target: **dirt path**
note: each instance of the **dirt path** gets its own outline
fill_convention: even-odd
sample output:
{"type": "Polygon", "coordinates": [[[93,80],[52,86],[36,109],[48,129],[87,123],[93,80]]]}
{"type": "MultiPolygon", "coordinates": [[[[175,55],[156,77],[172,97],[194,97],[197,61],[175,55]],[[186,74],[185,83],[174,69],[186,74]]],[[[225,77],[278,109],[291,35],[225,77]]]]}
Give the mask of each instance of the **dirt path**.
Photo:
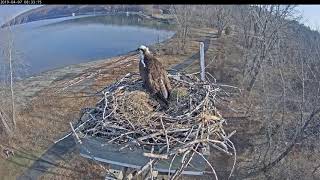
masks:
{"type": "MultiPolygon", "coordinates": [[[[66,160],[63,157],[72,152],[76,149],[76,144],[74,140],[73,136],[68,136],[68,137],[51,146],[39,159],[35,160],[31,166],[27,169],[24,172],[21,176],[16,179],[21,180],[31,179],[32,180],[37,179],[41,176],[45,174],[50,168],[53,168],[58,166],[57,162],[62,160],[66,160]]],[[[184,70],[186,68],[189,66],[195,61],[199,59],[200,54],[199,52],[194,54],[185,60],[183,62],[176,65],[171,69],[173,69],[172,73],[184,70]]],[[[207,51],[210,45],[210,38],[208,38],[204,40],[204,48],[205,52],[207,51]]]]}
{"type": "MultiPolygon", "coordinates": [[[[198,52],[194,54],[190,57],[181,63],[178,64],[172,67],[173,70],[177,71],[181,71],[188,67],[189,66],[196,60],[198,60],[200,56],[200,52],[198,52]]],[[[208,49],[210,45],[210,39],[208,38],[204,40],[204,50],[205,54],[208,49]]]]}
{"type": "Polygon", "coordinates": [[[76,148],[76,144],[73,138],[73,136],[68,136],[68,137],[61,141],[57,143],[52,145],[39,159],[35,160],[33,164],[27,169],[24,172],[21,176],[16,179],[21,180],[35,180],[37,179],[45,173],[51,168],[53,168],[59,166],[57,163],[59,161],[65,161],[65,159],[63,156],[74,151],[76,148]]]}

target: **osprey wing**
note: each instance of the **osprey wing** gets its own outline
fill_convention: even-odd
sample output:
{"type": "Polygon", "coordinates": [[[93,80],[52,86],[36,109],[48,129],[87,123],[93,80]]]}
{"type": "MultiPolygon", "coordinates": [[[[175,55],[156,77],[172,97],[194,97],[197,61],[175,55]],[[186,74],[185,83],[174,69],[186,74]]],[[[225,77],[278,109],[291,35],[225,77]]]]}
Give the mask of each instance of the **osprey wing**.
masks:
{"type": "Polygon", "coordinates": [[[163,73],[163,79],[162,77],[163,81],[163,82],[165,86],[168,93],[168,95],[167,99],[170,98],[171,91],[172,89],[170,81],[168,77],[167,72],[164,68],[163,71],[162,75],[163,73]]]}
{"type": "Polygon", "coordinates": [[[155,87],[155,92],[159,93],[160,97],[161,95],[163,99],[167,100],[169,97],[171,88],[169,80],[167,76],[167,72],[164,69],[161,63],[155,58],[151,61],[150,67],[153,69],[150,69],[150,73],[153,78],[155,87]]]}
{"type": "Polygon", "coordinates": [[[159,81],[157,77],[157,74],[152,71],[149,71],[147,80],[146,84],[152,95],[153,94],[154,94],[160,91],[159,81]]]}

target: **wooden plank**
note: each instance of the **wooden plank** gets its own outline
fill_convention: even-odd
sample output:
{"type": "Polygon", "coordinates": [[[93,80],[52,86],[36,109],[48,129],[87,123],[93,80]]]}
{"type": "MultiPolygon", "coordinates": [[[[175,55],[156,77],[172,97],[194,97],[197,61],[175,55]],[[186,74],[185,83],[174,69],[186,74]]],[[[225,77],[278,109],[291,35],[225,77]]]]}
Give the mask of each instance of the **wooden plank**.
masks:
{"type": "Polygon", "coordinates": [[[204,52],[204,43],[202,42],[200,42],[200,59],[201,75],[201,80],[204,81],[205,81],[205,67],[204,52]]]}

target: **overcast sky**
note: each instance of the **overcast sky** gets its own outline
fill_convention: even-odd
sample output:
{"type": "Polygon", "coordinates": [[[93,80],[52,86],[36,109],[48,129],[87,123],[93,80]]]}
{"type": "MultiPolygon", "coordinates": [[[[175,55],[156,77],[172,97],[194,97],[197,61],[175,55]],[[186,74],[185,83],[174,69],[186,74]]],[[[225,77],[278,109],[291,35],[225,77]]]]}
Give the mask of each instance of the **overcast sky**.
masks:
{"type": "MultiPolygon", "coordinates": [[[[300,5],[296,8],[301,12],[303,16],[302,23],[306,24],[306,25],[311,27],[313,29],[320,28],[320,5],[300,5]]],[[[39,7],[39,5],[0,5],[0,25],[7,19],[11,17],[15,16],[25,11],[29,10],[33,8],[39,7]]]]}
{"type": "Polygon", "coordinates": [[[302,23],[303,23],[308,26],[312,29],[314,29],[319,28],[318,30],[320,30],[320,9],[320,5],[300,5],[299,7],[298,5],[298,10],[300,10],[303,16],[303,18],[302,23]]]}

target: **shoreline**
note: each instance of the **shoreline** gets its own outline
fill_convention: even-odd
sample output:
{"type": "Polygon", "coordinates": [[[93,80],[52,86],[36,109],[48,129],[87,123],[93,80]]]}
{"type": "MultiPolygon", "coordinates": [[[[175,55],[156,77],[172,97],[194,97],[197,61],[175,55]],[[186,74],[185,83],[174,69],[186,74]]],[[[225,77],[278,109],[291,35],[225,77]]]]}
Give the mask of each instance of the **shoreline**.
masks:
{"type": "MultiPolygon", "coordinates": [[[[27,76],[24,78],[20,80],[16,81],[16,83],[20,83],[24,81],[28,81],[28,80],[42,76],[44,76],[47,74],[52,73],[54,74],[59,71],[64,71],[64,69],[68,69],[77,68],[85,66],[92,66],[100,64],[106,62],[110,62],[114,61],[118,58],[119,58],[131,55],[132,52],[135,52],[133,51],[134,50],[130,51],[113,56],[107,58],[99,59],[95,59],[84,62],[73,64],[66,65],[61,67],[57,67],[52,69],[45,70],[41,72],[37,73],[33,75],[27,76]]],[[[160,42],[157,42],[152,44],[148,46],[151,49],[155,49],[155,45],[156,46],[160,43],[162,46],[167,44],[167,43],[175,38],[176,32],[174,32],[174,33],[171,37],[160,42]]]]}
{"type": "MultiPolygon", "coordinates": [[[[29,21],[19,23],[15,23],[9,26],[14,26],[15,26],[24,24],[29,23],[46,20],[50,20],[64,18],[67,20],[68,19],[74,19],[83,17],[96,16],[116,15],[123,14],[137,15],[143,18],[152,19],[163,23],[167,23],[170,24],[170,21],[173,19],[167,18],[159,17],[142,13],[143,12],[134,12],[136,11],[125,12],[119,11],[121,12],[97,12],[93,14],[94,13],[82,13],[75,15],[77,16],[68,15],[64,14],[64,15],[51,16],[41,19],[40,19],[29,21]]],[[[1,24],[0,25],[0,29],[8,27],[10,23],[14,20],[12,18],[11,20],[4,22],[1,24]]],[[[19,16],[24,13],[22,13],[17,16],[19,16]]]]}
{"type": "MultiPolygon", "coordinates": [[[[136,55],[130,53],[134,51],[128,51],[128,52],[107,58],[94,60],[75,64],[71,64],[63,67],[59,67],[41,72],[27,77],[15,82],[16,92],[19,97],[19,99],[23,99],[21,103],[22,107],[26,104],[32,100],[29,100],[37,96],[37,93],[47,88],[49,88],[52,83],[66,79],[70,79],[70,78],[79,76],[86,73],[88,69],[97,68],[103,66],[106,64],[112,65],[115,68],[121,66],[121,62],[117,62],[122,58],[134,56],[136,55]]],[[[161,46],[165,46],[169,44],[168,43],[176,38],[176,31],[171,37],[160,42],[161,46]]],[[[158,42],[148,46],[150,49],[154,49],[158,44],[158,42]]]]}
{"type": "MultiPolygon", "coordinates": [[[[69,129],[69,122],[72,122],[79,117],[79,111],[83,108],[93,106],[100,95],[95,93],[126,74],[138,72],[138,66],[139,60],[138,55],[127,56],[130,52],[124,54],[109,58],[71,65],[65,67],[47,71],[30,77],[16,83],[16,102],[18,102],[19,118],[17,121],[17,127],[19,131],[15,136],[10,146],[29,151],[33,154],[39,152],[36,159],[40,158],[49,149],[53,146],[53,142],[64,136],[69,129]],[[29,146],[36,142],[38,146],[29,146]],[[41,138],[39,134],[46,136],[41,138]],[[50,127],[49,129],[42,127],[50,127]],[[38,130],[35,132],[31,130],[38,130]]],[[[173,35],[172,37],[160,42],[160,54],[159,59],[168,70],[173,66],[181,63],[198,53],[198,40],[202,40],[202,34],[198,35],[198,30],[194,28],[196,37],[197,38],[189,39],[187,49],[184,53],[178,54],[171,52],[171,48],[175,48],[177,37],[173,35]]],[[[13,176],[21,176],[24,170],[16,167],[13,163],[11,166],[17,169],[13,176]]],[[[31,160],[26,162],[28,167],[35,162],[31,160]]],[[[20,161],[22,159],[16,156],[12,162],[20,161]]],[[[148,47],[153,47],[157,45],[156,43],[148,47]]],[[[72,158],[80,158],[76,156],[72,158]]],[[[59,167],[56,171],[60,171],[59,167]]]]}
{"type": "MultiPolygon", "coordinates": [[[[70,68],[82,66],[89,66],[93,64],[100,63],[107,61],[111,61],[114,59],[119,58],[123,56],[127,56],[134,51],[132,50],[133,51],[129,51],[118,54],[113,56],[102,58],[97,59],[93,59],[87,58],[89,59],[83,59],[84,62],[77,63],[65,65],[62,65],[58,67],[54,67],[51,69],[49,69],[42,71],[34,73],[30,73],[30,75],[28,75],[16,81],[16,83],[20,83],[24,81],[28,81],[30,79],[42,76],[44,76],[49,73],[53,74],[58,71],[62,71],[66,68],[70,68]]],[[[178,33],[174,30],[169,30],[173,32],[173,34],[167,37],[170,37],[159,42],[155,42],[151,44],[147,45],[151,50],[156,49],[157,44],[161,44],[161,46],[165,45],[170,41],[171,41],[176,38],[176,33],[178,33]]],[[[131,14],[141,16],[139,17],[148,19],[162,23],[167,23],[171,20],[169,19],[160,18],[144,14],[132,12],[130,12],[131,14]]],[[[66,18],[75,19],[85,17],[93,16],[94,15],[78,15],[80,16],[72,17],[59,17],[62,18],[66,18]]],[[[117,13],[98,14],[94,16],[102,16],[113,14],[111,15],[123,14],[121,11],[117,13]]],[[[40,20],[36,20],[38,21],[47,20],[52,20],[50,19],[44,19],[40,20]]],[[[28,23],[36,22],[37,21],[32,21],[28,23]]],[[[56,19],[58,18],[53,18],[56,19]]]]}

